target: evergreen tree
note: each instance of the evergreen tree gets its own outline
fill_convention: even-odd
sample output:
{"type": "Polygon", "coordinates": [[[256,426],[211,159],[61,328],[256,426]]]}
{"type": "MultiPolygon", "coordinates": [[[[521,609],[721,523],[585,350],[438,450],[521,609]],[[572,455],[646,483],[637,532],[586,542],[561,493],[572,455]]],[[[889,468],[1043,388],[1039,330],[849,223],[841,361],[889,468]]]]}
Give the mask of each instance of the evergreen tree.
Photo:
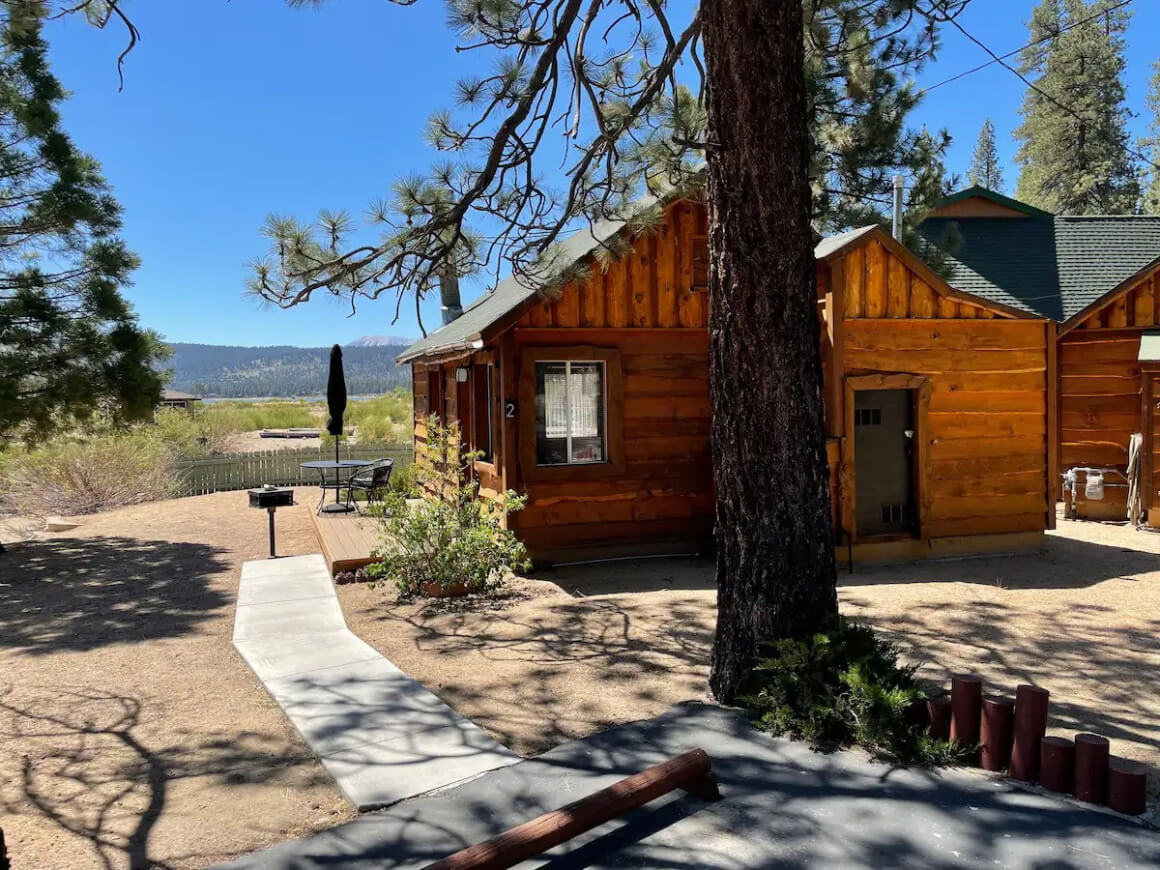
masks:
{"type": "Polygon", "coordinates": [[[1021,200],[1057,214],[1123,214],[1136,212],[1141,191],[1125,125],[1130,115],[1125,103],[1125,87],[1122,80],[1124,36],[1132,12],[1126,8],[1113,9],[1114,0],[1043,0],[1034,10],[1029,24],[1031,45],[1020,54],[1020,71],[1032,81],[1021,108],[1022,122],[1014,133],[1021,144],[1016,157],[1020,167],[1016,196],[1021,200]],[[1088,19],[1093,19],[1062,33],[1060,29],[1088,19]]]}
{"type": "Polygon", "coordinates": [[[1151,164],[1148,168],[1148,183],[1143,196],[1143,211],[1148,214],[1160,214],[1160,60],[1153,63],[1153,73],[1147,98],[1147,107],[1152,116],[1149,135],[1141,140],[1141,148],[1150,159],[1151,164]]]}
{"type": "Polygon", "coordinates": [[[98,410],[117,420],[146,418],[160,399],[162,378],[151,365],[164,354],[156,336],[142,329],[120,292],[138,261],[115,235],[120,227],[119,208],[92,158],[77,150],[61,126],[57,107],[66,94],[49,69],[40,29],[45,6],[32,0],[6,0],[0,12],[0,293],[0,439],[40,435],[56,425],[88,420],[98,410]]]}
{"type": "Polygon", "coordinates": [[[968,178],[971,184],[980,186],[996,192],[1003,192],[1004,185],[995,138],[995,129],[991,120],[987,117],[980,131],[968,172],[968,178]]]}

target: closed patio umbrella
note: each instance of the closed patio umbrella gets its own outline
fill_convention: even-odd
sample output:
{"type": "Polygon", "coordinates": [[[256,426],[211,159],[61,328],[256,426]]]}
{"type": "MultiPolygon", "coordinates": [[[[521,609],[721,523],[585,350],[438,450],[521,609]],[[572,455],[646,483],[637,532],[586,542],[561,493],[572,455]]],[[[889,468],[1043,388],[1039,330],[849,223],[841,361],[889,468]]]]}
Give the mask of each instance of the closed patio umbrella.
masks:
{"type": "MultiPolygon", "coordinates": [[[[327,402],[329,417],[326,426],[327,431],[335,438],[335,463],[339,462],[339,439],[344,430],[343,419],[347,404],[347,392],[343,367],[342,350],[340,345],[334,344],[330,353],[327,389],[327,402]]],[[[338,503],[339,494],[336,488],[335,502],[338,503]]],[[[339,472],[336,468],[336,482],[339,472]]]]}

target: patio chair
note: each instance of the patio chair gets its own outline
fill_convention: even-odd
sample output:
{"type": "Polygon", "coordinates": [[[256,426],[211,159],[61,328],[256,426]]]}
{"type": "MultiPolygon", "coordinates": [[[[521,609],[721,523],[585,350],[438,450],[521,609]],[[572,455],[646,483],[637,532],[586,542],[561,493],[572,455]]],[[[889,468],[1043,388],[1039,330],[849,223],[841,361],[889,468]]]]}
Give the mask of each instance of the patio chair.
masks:
{"type": "Polygon", "coordinates": [[[394,463],[392,458],[382,458],[362,468],[348,480],[348,485],[351,496],[357,491],[366,493],[368,504],[381,499],[383,494],[387,490],[394,463]]]}

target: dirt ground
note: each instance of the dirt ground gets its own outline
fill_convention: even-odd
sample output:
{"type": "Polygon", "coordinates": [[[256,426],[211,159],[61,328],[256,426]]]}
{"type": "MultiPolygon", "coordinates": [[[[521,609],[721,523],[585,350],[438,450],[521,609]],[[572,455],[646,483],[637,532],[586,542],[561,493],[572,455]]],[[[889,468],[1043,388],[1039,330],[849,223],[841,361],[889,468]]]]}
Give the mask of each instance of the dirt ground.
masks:
{"type": "Polygon", "coordinates": [[[507,596],[481,609],[469,600],[398,604],[389,590],[358,584],[339,587],[339,598],[351,629],[398,665],[521,755],[533,755],[564,741],[590,734],[610,725],[653,716],[682,700],[705,698],[715,618],[715,595],[712,564],[697,560],[657,559],[560,569],[513,582],[507,596]]]}
{"type": "MultiPolygon", "coordinates": [[[[198,867],[345,820],[350,813],[331,782],[229,643],[240,562],[266,556],[265,519],[236,492],[134,507],[83,519],[79,529],[18,545],[0,557],[0,820],[16,867],[198,867]]],[[[464,713],[524,755],[620,722],[651,716],[682,700],[704,698],[714,622],[713,566],[706,561],[662,559],[565,568],[514,581],[506,597],[483,605],[469,600],[399,604],[387,589],[339,586],[340,599],[353,630],[464,713]]],[[[1092,730],[1111,737],[1114,752],[1151,764],[1153,804],[1160,803],[1160,695],[1160,536],[1119,527],[1064,522],[1038,554],[883,567],[838,576],[843,610],[891,631],[925,676],[944,684],[951,672],[978,671],[996,691],[1029,680],[1052,690],[1053,732],[1092,730]]],[[[307,513],[313,491],[301,493],[301,506],[278,512],[279,551],[285,555],[317,551],[307,513]]]]}
{"type": "MultiPolygon", "coordinates": [[[[82,519],[78,529],[15,546],[0,557],[0,819],[14,868],[201,867],[291,837],[332,826],[351,815],[340,793],[231,647],[234,604],[241,561],[267,556],[266,514],[249,509],[241,492],[141,505],[82,519]]],[[[317,550],[305,506],[278,511],[279,552],[289,555],[317,550]]]]}
{"type": "Polygon", "coordinates": [[[223,453],[249,453],[271,451],[287,451],[308,449],[321,449],[321,437],[297,438],[262,438],[259,430],[233,433],[225,439],[222,449],[223,453]]]}
{"type": "MultiPolygon", "coordinates": [[[[619,722],[655,715],[680,700],[705,697],[714,618],[713,565],[705,561],[664,559],[562,568],[516,584],[512,597],[481,613],[452,603],[398,605],[367,587],[344,586],[339,594],[353,630],[520,754],[530,754],[619,722]]],[[[839,576],[841,610],[889,632],[902,647],[904,660],[920,665],[920,676],[949,688],[949,674],[970,671],[984,676],[988,692],[1009,693],[1025,681],[1051,690],[1051,733],[1097,732],[1111,738],[1113,753],[1149,763],[1152,813],[1160,822],[1160,705],[1160,535],[1119,526],[1061,521],[1059,530],[1046,536],[1044,552],[869,568],[839,576]]]]}

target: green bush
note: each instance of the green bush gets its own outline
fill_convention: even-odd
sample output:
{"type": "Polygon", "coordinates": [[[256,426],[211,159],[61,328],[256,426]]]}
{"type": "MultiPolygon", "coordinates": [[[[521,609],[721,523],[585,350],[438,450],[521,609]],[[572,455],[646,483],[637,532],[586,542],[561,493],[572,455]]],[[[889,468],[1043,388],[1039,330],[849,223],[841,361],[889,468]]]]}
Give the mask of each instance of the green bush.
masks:
{"type": "Polygon", "coordinates": [[[781,640],[767,645],[768,656],[755,668],[743,703],[762,730],[806,740],[815,749],[828,750],[858,744],[877,757],[905,763],[948,764],[965,757],[972,749],[929,738],[925,725],[915,716],[915,710],[927,697],[914,676],[914,668],[898,664],[898,647],[875,634],[871,628],[840,619],[833,628],[803,640],[781,640]]]}
{"type": "Polygon", "coordinates": [[[175,408],[162,408],[157,411],[155,419],[157,435],[177,459],[198,459],[222,452],[228,431],[222,429],[218,419],[200,409],[192,411],[175,408]]]}
{"type": "Polygon", "coordinates": [[[7,451],[0,469],[0,492],[8,506],[25,516],[36,517],[82,514],[169,497],[174,494],[177,486],[172,455],[153,426],[145,425],[121,432],[96,435],[88,438],[65,438],[44,443],[33,448],[7,451]]]}
{"type": "Polygon", "coordinates": [[[470,592],[485,592],[497,588],[508,570],[526,570],[529,566],[526,550],[514,533],[500,526],[503,512],[522,509],[526,499],[509,490],[500,502],[478,497],[478,482],[468,473],[476,453],[460,454],[456,426],[443,427],[432,417],[429,427],[427,449],[414,462],[424,499],[408,501],[405,490],[392,488],[384,509],[381,543],[375,554],[379,560],[365,568],[372,580],[389,580],[397,586],[401,597],[408,598],[421,594],[426,583],[447,590],[462,584],[470,592]]]}

